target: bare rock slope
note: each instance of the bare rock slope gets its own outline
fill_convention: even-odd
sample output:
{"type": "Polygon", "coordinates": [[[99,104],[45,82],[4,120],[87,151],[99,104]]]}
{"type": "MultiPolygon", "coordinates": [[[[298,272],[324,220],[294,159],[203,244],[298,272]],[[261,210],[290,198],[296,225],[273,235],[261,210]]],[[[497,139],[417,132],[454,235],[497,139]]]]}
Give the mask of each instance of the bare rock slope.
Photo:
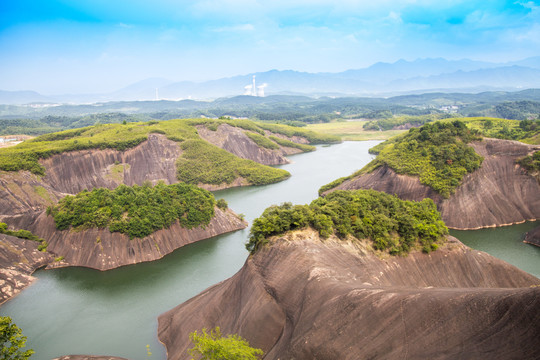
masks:
{"type": "MultiPolygon", "coordinates": [[[[56,231],[52,218],[48,218],[44,213],[47,207],[56,203],[64,196],[99,187],[112,189],[121,184],[134,185],[149,181],[153,183],[163,181],[167,184],[176,183],[176,162],[182,152],[177,143],[160,134],[150,134],[147,141],[125,151],[110,149],[95,149],[62,153],[40,161],[46,171],[46,176],[40,177],[23,170],[16,173],[2,172],[0,178],[0,220],[8,223],[11,228],[26,229],[49,241],[49,251],[64,257],[64,261],[55,265],[66,265],[85,266],[103,270],[134,263],[158,259],[180,247],[196,241],[243,228],[247,225],[229,210],[224,212],[216,208],[216,216],[207,227],[187,230],[177,224],[142,239],[129,240],[127,236],[104,229],[94,229],[78,232],[56,231]]],[[[277,164],[288,162],[282,154],[294,152],[298,149],[274,151],[260,148],[239,129],[225,124],[220,126],[215,134],[202,125],[197,128],[201,133],[215,135],[213,139],[222,147],[243,158],[251,158],[262,163],[277,164]]],[[[240,177],[228,187],[244,185],[240,177]]],[[[204,187],[212,189],[216,186],[200,184],[204,187]]]]}
{"type": "Polygon", "coordinates": [[[265,352],[265,359],[480,359],[531,359],[540,357],[538,342],[540,334],[540,280],[490,255],[468,248],[452,237],[446,246],[430,254],[412,253],[406,257],[393,257],[382,259],[374,255],[361,244],[330,239],[322,242],[316,232],[305,231],[288,234],[250,256],[241,270],[231,278],[220,283],[159,317],[159,338],[166,345],[169,359],[188,359],[186,350],[190,347],[188,335],[191,331],[220,326],[223,333],[237,333],[265,352]]]}
{"type": "Polygon", "coordinates": [[[50,254],[37,251],[38,243],[34,241],[21,239],[0,233],[0,304],[19,293],[23,289],[34,281],[34,277],[30,275],[37,269],[45,266],[53,260],[50,254]]]}
{"type": "Polygon", "coordinates": [[[136,184],[140,185],[145,181],[156,182],[161,180],[168,184],[177,182],[176,175],[176,161],[181,153],[177,143],[168,139],[162,134],[149,134],[148,140],[133,148],[123,151],[111,149],[97,150],[98,149],[67,152],[53,156],[40,162],[46,169],[46,175],[42,180],[58,191],[66,193],[75,194],[85,189],[90,190],[97,187],[115,188],[121,183],[131,186],[136,184]]]}
{"type": "Polygon", "coordinates": [[[159,259],[177,249],[188,244],[222,234],[245,228],[248,225],[229,209],[222,210],[215,206],[215,215],[207,226],[201,226],[191,229],[183,228],[177,221],[168,228],[157,231],[142,239],[130,239],[127,235],[119,233],[112,233],[107,229],[99,229],[95,228],[79,231],[66,230],[62,231],[57,230],[52,217],[48,216],[43,212],[36,217],[18,217],[10,219],[9,223],[16,227],[27,229],[36,234],[46,239],[49,244],[48,251],[63,256],[63,261],[51,264],[51,266],[82,266],[102,270],[107,270],[126,265],[159,259]]]}
{"type": "MultiPolygon", "coordinates": [[[[46,176],[40,177],[26,171],[14,172],[0,172],[0,217],[41,211],[67,194],[75,194],[81,191],[101,187],[112,189],[121,184],[130,186],[148,181],[155,184],[160,181],[170,184],[178,182],[176,175],[176,160],[183,154],[177,143],[160,134],[150,134],[147,140],[133,148],[122,151],[111,149],[94,149],[61,153],[39,161],[46,170],[46,176]]],[[[242,130],[223,123],[215,133],[204,126],[198,126],[201,137],[242,158],[251,159],[260,163],[272,165],[283,164],[289,161],[283,156],[299,152],[301,150],[280,146],[280,150],[272,150],[261,148],[245,135],[242,130]]],[[[238,178],[230,184],[214,185],[200,184],[201,187],[211,190],[229,187],[247,185],[243,178],[238,178]]],[[[296,142],[302,142],[303,138],[290,138],[296,142]]]]}
{"type": "Polygon", "coordinates": [[[540,226],[539,226],[525,234],[525,237],[524,242],[534,245],[539,246],[540,248],[540,226]]]}
{"type": "Polygon", "coordinates": [[[432,198],[436,203],[444,221],[448,227],[459,229],[475,229],[479,228],[506,225],[540,218],[540,185],[536,179],[516,163],[517,159],[525,156],[540,147],[513,141],[493,139],[485,139],[482,141],[472,143],[474,150],[484,158],[481,168],[470,174],[466,175],[462,183],[448,199],[444,199],[430,188],[420,183],[417,177],[396,174],[393,170],[385,166],[378,168],[371,173],[358,176],[346,181],[332,190],[373,189],[396,195],[403,199],[418,201],[426,197],[432,198]]]}
{"type": "MultiPolygon", "coordinates": [[[[215,145],[241,158],[252,160],[265,165],[277,165],[289,163],[289,160],[284,156],[302,152],[298,149],[280,146],[278,150],[273,150],[265,148],[259,146],[245,134],[245,130],[226,124],[222,124],[214,131],[209,129],[203,125],[197,126],[198,133],[202,138],[215,145]]],[[[296,142],[300,142],[300,139],[291,139],[296,142]]],[[[269,135],[277,136],[277,134],[273,134],[269,132],[269,135]]],[[[284,137],[282,134],[280,137],[284,137]]]]}

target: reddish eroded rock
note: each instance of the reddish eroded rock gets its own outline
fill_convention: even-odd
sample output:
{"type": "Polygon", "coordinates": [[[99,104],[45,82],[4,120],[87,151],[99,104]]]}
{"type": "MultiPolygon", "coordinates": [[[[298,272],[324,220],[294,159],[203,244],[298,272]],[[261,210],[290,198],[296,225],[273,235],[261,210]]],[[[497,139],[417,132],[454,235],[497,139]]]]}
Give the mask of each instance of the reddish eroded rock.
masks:
{"type": "MultiPolygon", "coordinates": [[[[302,150],[280,146],[279,150],[273,150],[260,147],[244,133],[246,130],[226,124],[220,124],[216,131],[210,130],[206,126],[202,125],[197,126],[198,134],[205,140],[241,158],[252,160],[265,165],[277,165],[289,163],[289,160],[284,156],[302,152],[302,150]]],[[[295,140],[283,136],[279,136],[291,141],[295,140]]]]}
{"type": "Polygon", "coordinates": [[[3,215],[14,215],[23,214],[31,212],[40,211],[57,202],[61,198],[66,194],[55,190],[38,176],[26,171],[12,172],[0,171],[0,217],[3,215]]]}
{"type": "Polygon", "coordinates": [[[130,239],[127,235],[116,232],[112,233],[107,229],[94,228],[80,231],[66,230],[61,231],[56,229],[54,219],[43,212],[33,217],[23,216],[7,219],[11,226],[27,229],[45,239],[49,244],[47,250],[53,253],[64,257],[62,262],[51,263],[49,267],[66,266],[80,266],[92,268],[99,270],[108,270],[122,266],[159,259],[177,249],[191,243],[247,227],[247,223],[241,219],[229,209],[225,211],[215,207],[215,215],[207,226],[188,229],[181,226],[176,222],[166,229],[159,230],[142,239],[130,239]]]}
{"type": "Polygon", "coordinates": [[[53,260],[52,255],[48,253],[40,252],[37,248],[39,243],[34,241],[22,239],[4,234],[0,234],[0,304],[6,301],[17,294],[36,279],[30,275],[37,269],[44,267],[53,260]]]}
{"type": "Polygon", "coordinates": [[[56,190],[64,193],[75,194],[85,189],[90,190],[94,188],[103,187],[111,189],[115,188],[121,183],[131,186],[136,184],[140,185],[145,181],[149,181],[155,184],[160,180],[170,184],[178,182],[176,175],[176,160],[181,155],[181,151],[177,143],[160,134],[149,134],[148,140],[133,148],[122,151],[111,149],[100,150],[96,149],[68,152],[53,156],[40,162],[46,169],[46,175],[42,180],[56,190]]]}
{"type": "Polygon", "coordinates": [[[540,247],[540,226],[539,226],[534,229],[526,233],[524,241],[526,243],[538,246],[540,247]]]}
{"type": "Polygon", "coordinates": [[[343,183],[330,191],[341,189],[373,189],[396,195],[403,199],[418,201],[427,197],[432,198],[437,205],[443,219],[448,227],[458,229],[474,229],[506,225],[523,222],[527,220],[535,220],[540,218],[540,183],[524,169],[516,163],[517,159],[521,158],[540,148],[538,145],[529,145],[514,141],[485,138],[483,141],[471,143],[477,153],[483,156],[484,160],[480,168],[472,173],[465,176],[462,183],[448,199],[444,199],[430,188],[420,183],[417,177],[396,174],[393,170],[385,166],[380,167],[371,173],[358,176],[343,183]]]}
{"type": "Polygon", "coordinates": [[[395,358],[426,359],[458,358],[463,359],[530,359],[540,357],[540,348],[536,345],[540,334],[540,280],[488,254],[470,249],[451,237],[446,245],[429,254],[414,252],[405,257],[377,257],[366,244],[329,239],[321,242],[317,233],[308,230],[287,234],[249,257],[242,269],[231,278],[212,287],[159,317],[158,335],[168,350],[168,360],[188,359],[189,332],[219,326],[224,334],[236,333],[248,340],[251,346],[263,349],[266,359],[391,359],[395,358]]]}

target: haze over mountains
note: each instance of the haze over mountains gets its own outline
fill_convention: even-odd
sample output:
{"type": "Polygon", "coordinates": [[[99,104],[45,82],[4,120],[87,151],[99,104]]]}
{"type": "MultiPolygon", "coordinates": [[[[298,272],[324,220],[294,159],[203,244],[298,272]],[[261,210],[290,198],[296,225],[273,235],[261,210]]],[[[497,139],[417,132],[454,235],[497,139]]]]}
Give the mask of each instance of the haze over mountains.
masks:
{"type": "Polygon", "coordinates": [[[252,76],[256,76],[257,86],[266,84],[265,91],[267,95],[276,94],[303,94],[311,96],[373,96],[386,96],[419,92],[442,91],[478,92],[493,90],[509,91],[540,87],[540,56],[503,64],[469,60],[424,59],[412,61],[400,60],[394,63],[377,63],[367,68],[346,71],[338,73],[311,73],[288,70],[272,70],[197,83],[185,81],[176,82],[161,78],[151,78],[137,82],[112,93],[90,94],[45,95],[32,91],[0,91],[0,104],[22,104],[38,102],[73,103],[85,103],[115,101],[147,100],[210,99],[244,94],[245,87],[252,84],[252,76]]]}

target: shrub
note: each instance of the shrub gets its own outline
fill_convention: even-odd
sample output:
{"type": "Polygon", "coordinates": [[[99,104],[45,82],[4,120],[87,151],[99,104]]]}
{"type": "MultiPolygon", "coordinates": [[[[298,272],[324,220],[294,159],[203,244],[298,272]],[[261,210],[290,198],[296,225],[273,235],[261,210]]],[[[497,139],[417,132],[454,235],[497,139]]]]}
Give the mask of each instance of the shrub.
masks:
{"type": "Polygon", "coordinates": [[[75,196],[66,196],[55,206],[51,208],[49,212],[54,218],[57,229],[64,230],[70,227],[81,229],[96,227],[97,228],[108,228],[112,232],[118,232],[126,234],[133,238],[141,238],[149,235],[153,232],[168,227],[173,223],[178,220],[181,226],[188,228],[207,225],[214,215],[215,200],[210,192],[191,185],[182,183],[170,185],[159,183],[154,188],[150,185],[129,187],[123,184],[113,190],[101,188],[81,192],[75,196]]]}
{"type": "Polygon", "coordinates": [[[285,203],[279,206],[274,205],[266,209],[261,216],[253,221],[248,242],[246,248],[253,253],[267,242],[268,237],[281,234],[291,230],[311,227],[318,231],[321,237],[325,238],[334,234],[340,238],[344,238],[350,235],[358,239],[371,239],[376,250],[388,250],[392,255],[407,253],[414,244],[431,248],[432,244],[441,239],[448,231],[435,205],[431,199],[425,199],[419,202],[405,201],[394,196],[372,190],[358,190],[356,191],[335,191],[323,198],[316,199],[309,205],[293,205],[289,203],[285,203]]]}
{"type": "Polygon", "coordinates": [[[16,230],[9,230],[6,223],[0,223],[0,233],[24,239],[35,241],[41,243],[38,246],[38,250],[43,252],[46,251],[48,244],[44,239],[37,236],[27,230],[22,229],[16,230]]]}
{"type": "Polygon", "coordinates": [[[22,334],[21,329],[16,324],[12,323],[12,318],[3,316],[0,319],[0,359],[19,360],[25,360],[30,358],[35,352],[31,349],[24,351],[23,350],[26,346],[27,337],[22,334]]]}
{"type": "Polygon", "coordinates": [[[537,151],[533,153],[533,154],[520,159],[516,162],[522,166],[529,171],[533,172],[537,172],[540,171],[540,151],[537,151]]]}
{"type": "Polygon", "coordinates": [[[247,136],[254,142],[259,146],[265,148],[272,150],[276,150],[280,148],[279,147],[276,143],[264,136],[257,133],[255,133],[248,131],[244,131],[244,134],[247,136]]]}
{"type": "Polygon", "coordinates": [[[232,154],[222,149],[216,147],[203,140],[187,140],[180,144],[183,151],[182,156],[177,159],[177,178],[181,181],[191,184],[230,184],[237,178],[241,177],[247,180],[249,184],[256,185],[262,185],[276,182],[284,179],[290,176],[288,172],[284,170],[262,165],[253,161],[239,158],[232,154]]]}
{"type": "Polygon", "coordinates": [[[258,359],[264,354],[262,350],[250,347],[248,342],[240,336],[233,334],[223,337],[219,327],[217,327],[208,333],[205,327],[200,335],[196,331],[192,332],[189,336],[194,346],[188,350],[189,355],[197,359],[218,360],[254,360],[258,359]]]}
{"type": "Polygon", "coordinates": [[[419,128],[414,128],[404,135],[398,136],[378,145],[369,151],[378,154],[377,158],[371,162],[362,169],[351,176],[339,179],[322,187],[319,191],[321,193],[339,185],[344,181],[358,175],[370,172],[380,166],[385,165],[393,169],[396,173],[409,175],[418,176],[421,183],[430,187],[445,198],[449,197],[460,184],[465,175],[478,169],[481,165],[483,158],[475,152],[473,148],[467,145],[470,141],[480,139],[475,132],[469,130],[463,122],[457,120],[450,122],[441,122],[429,123],[419,128]]]}
{"type": "Polygon", "coordinates": [[[222,199],[218,199],[216,203],[216,206],[221,209],[224,210],[228,208],[228,204],[227,204],[226,200],[221,198],[222,199]]]}
{"type": "Polygon", "coordinates": [[[278,144],[282,146],[296,148],[302,150],[303,152],[307,152],[314,151],[316,148],[313,146],[304,144],[296,143],[295,142],[284,139],[274,136],[269,136],[269,140],[270,139],[278,144]]]}

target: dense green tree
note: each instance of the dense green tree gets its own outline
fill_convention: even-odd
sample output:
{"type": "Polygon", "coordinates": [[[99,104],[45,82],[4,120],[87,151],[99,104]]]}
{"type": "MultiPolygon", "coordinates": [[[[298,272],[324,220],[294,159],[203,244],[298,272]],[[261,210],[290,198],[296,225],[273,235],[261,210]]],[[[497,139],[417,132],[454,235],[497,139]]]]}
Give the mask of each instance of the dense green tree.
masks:
{"type": "Polygon", "coordinates": [[[419,202],[405,201],[400,199],[395,196],[372,190],[357,190],[355,191],[335,191],[324,197],[318,198],[308,205],[293,205],[289,203],[285,203],[279,206],[274,205],[266,209],[261,216],[253,221],[248,242],[245,247],[253,253],[267,242],[269,237],[282,234],[288,231],[302,228],[311,227],[318,231],[322,239],[334,234],[340,238],[345,238],[350,235],[358,239],[370,239],[375,249],[395,254],[407,253],[416,243],[427,252],[431,251],[435,242],[439,241],[448,231],[432,199],[425,199],[419,202]]]}
{"type": "Polygon", "coordinates": [[[181,183],[169,185],[159,183],[152,187],[150,183],[131,187],[122,184],[113,190],[99,188],[89,191],[85,190],[74,196],[65,196],[56,206],[48,207],[47,214],[53,216],[57,229],[64,230],[71,227],[83,229],[88,228],[108,228],[112,232],[126,233],[131,238],[142,238],[158,230],[168,227],[176,221],[182,226],[188,228],[199,226],[206,226],[214,216],[214,207],[216,203],[214,197],[210,192],[192,185],[181,183]]]}
{"type": "Polygon", "coordinates": [[[22,333],[22,331],[16,324],[12,323],[12,318],[2,316],[0,319],[0,359],[5,360],[25,360],[30,358],[35,352],[31,349],[25,350],[27,338],[22,333]]]}
{"type": "Polygon", "coordinates": [[[235,334],[229,335],[225,337],[221,334],[220,328],[217,327],[208,333],[205,327],[199,335],[196,330],[190,334],[190,339],[195,346],[187,351],[196,359],[205,360],[254,360],[259,359],[263,355],[263,351],[259,349],[250,347],[248,342],[241,337],[235,334]]]}
{"type": "Polygon", "coordinates": [[[475,131],[469,130],[464,122],[457,120],[452,121],[442,121],[426,124],[419,128],[413,128],[407,133],[395,137],[375,146],[370,152],[378,154],[378,157],[361,170],[350,176],[339,179],[322,187],[319,192],[321,193],[334,187],[346,180],[358,175],[371,172],[378,167],[385,165],[391,168],[397,173],[418,176],[421,183],[430,187],[446,198],[453,193],[465,175],[472,172],[480,167],[483,160],[481,156],[476,153],[472,147],[467,145],[470,141],[480,139],[475,131]]]}

